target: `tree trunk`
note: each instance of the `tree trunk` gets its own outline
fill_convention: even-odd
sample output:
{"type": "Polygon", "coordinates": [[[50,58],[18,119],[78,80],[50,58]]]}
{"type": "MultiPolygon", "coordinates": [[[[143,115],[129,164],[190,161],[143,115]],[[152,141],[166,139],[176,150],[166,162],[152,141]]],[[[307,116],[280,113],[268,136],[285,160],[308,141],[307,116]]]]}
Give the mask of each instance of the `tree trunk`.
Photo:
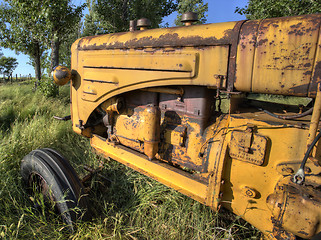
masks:
{"type": "Polygon", "coordinates": [[[35,66],[35,76],[36,80],[35,85],[35,89],[38,86],[41,79],[41,59],[40,61],[41,56],[40,45],[38,41],[37,40],[34,44],[34,57],[33,55],[35,66]]]}
{"type": "MultiPolygon", "coordinates": [[[[53,71],[55,67],[59,65],[59,51],[60,43],[59,39],[55,34],[54,37],[51,42],[51,70],[53,71]]],[[[57,85],[53,87],[56,89],[57,93],[58,96],[59,94],[59,89],[57,85]]]]}
{"type": "Polygon", "coordinates": [[[57,66],[59,65],[59,50],[60,44],[59,40],[55,37],[54,38],[51,42],[51,68],[52,70],[57,66]]]}

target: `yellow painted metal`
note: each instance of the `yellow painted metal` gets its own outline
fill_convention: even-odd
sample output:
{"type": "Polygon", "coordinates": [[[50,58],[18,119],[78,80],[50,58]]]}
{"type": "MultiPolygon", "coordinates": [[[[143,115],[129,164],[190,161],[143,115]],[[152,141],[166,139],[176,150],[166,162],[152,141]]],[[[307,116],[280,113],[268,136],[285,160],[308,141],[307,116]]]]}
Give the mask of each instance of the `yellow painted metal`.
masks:
{"type": "MultiPolygon", "coordinates": [[[[79,88],[81,84],[81,78],[79,74],[80,73],[76,74],[75,75],[72,81],[70,89],[70,93],[71,105],[70,103],[71,111],[71,116],[73,131],[77,133],[77,134],[81,134],[81,129],[75,125],[79,124],[79,111],[82,111],[84,108],[78,105],[79,98],[78,91],[79,88]]],[[[78,68],[78,53],[77,48],[75,43],[74,43],[71,48],[71,60],[72,70],[73,68],[76,72],[78,68]]]]}
{"type": "Polygon", "coordinates": [[[164,45],[166,44],[162,43],[166,40],[178,46],[182,46],[182,42],[176,42],[177,40],[191,38],[195,38],[193,42],[192,39],[189,43],[185,43],[184,46],[195,46],[195,41],[203,39],[209,39],[214,38],[218,40],[226,38],[228,33],[234,28],[237,22],[228,22],[224,23],[219,23],[203,25],[194,26],[190,26],[188,29],[184,27],[176,28],[171,28],[153,29],[146,31],[141,31],[129,32],[125,34],[112,34],[95,36],[88,38],[81,39],[76,42],[78,49],[91,50],[93,45],[95,44],[95,49],[100,48],[102,49],[110,46],[114,46],[119,49],[123,48],[124,49],[131,47],[131,43],[139,43],[143,44],[144,48],[153,47],[153,42],[147,40],[155,39],[156,43],[162,47],[166,47],[173,44],[164,45]],[[133,38],[135,41],[133,42],[133,38]]]}
{"type": "Polygon", "coordinates": [[[116,135],[120,143],[145,153],[150,160],[153,159],[158,151],[158,146],[160,139],[160,111],[158,107],[153,105],[149,105],[144,108],[139,108],[132,116],[122,115],[118,116],[115,124],[116,128],[116,135]]]}
{"type": "Polygon", "coordinates": [[[230,156],[236,159],[258,165],[262,165],[264,163],[267,143],[267,138],[251,132],[245,131],[233,131],[231,134],[231,140],[229,145],[230,151],[230,156]]]}
{"type": "Polygon", "coordinates": [[[144,111],[143,113],[143,117],[142,121],[144,126],[142,129],[143,132],[144,150],[145,155],[148,156],[149,160],[153,159],[156,154],[158,151],[158,145],[160,141],[160,114],[161,114],[158,106],[148,105],[144,111]]]}
{"type": "Polygon", "coordinates": [[[162,183],[181,192],[186,195],[200,202],[205,203],[207,190],[207,185],[200,182],[192,179],[182,171],[178,170],[158,161],[149,161],[147,157],[136,152],[130,150],[120,146],[109,144],[104,140],[94,135],[91,139],[91,144],[96,151],[106,157],[110,157],[140,172],[148,176],[153,178],[162,183]]]}
{"type": "Polygon", "coordinates": [[[179,146],[183,146],[185,145],[186,133],[187,129],[186,126],[180,126],[170,131],[166,131],[164,135],[165,142],[174,145],[179,146]]]}
{"type": "MultiPolygon", "coordinates": [[[[250,21],[243,23],[239,34],[236,22],[177,28],[152,30],[90,37],[78,40],[72,47],[72,68],[75,73],[71,88],[73,130],[79,134],[90,137],[93,148],[106,157],[110,157],[187,195],[217,210],[221,206],[229,209],[249,222],[271,238],[281,237],[283,228],[305,238],[303,231],[307,231],[308,236],[312,236],[318,228],[320,217],[319,208],[311,205],[312,200],[303,201],[306,194],[310,194],[319,203],[319,190],[315,190],[319,182],[321,150],[319,143],[311,159],[306,166],[306,180],[310,185],[305,188],[288,182],[289,176],[297,171],[303,158],[309,133],[310,117],[291,121],[275,119],[254,108],[243,108],[241,104],[246,94],[235,95],[230,100],[230,112],[225,115],[217,111],[213,101],[219,102],[219,92],[214,89],[224,90],[232,83],[236,91],[312,96],[316,93],[315,85],[319,80],[320,62],[319,15],[250,21]],[[306,213],[300,215],[300,219],[310,219],[310,223],[301,225],[291,220],[300,209],[305,209],[306,213]],[[187,86],[195,88],[195,92],[205,88],[204,96],[186,94],[187,86]],[[122,112],[117,104],[118,96],[128,99],[122,112]],[[133,93],[141,98],[141,102],[133,104],[133,93]],[[236,31],[233,41],[229,39],[232,31],[236,31]],[[290,220],[279,217],[282,211],[290,220]],[[88,121],[92,118],[100,120],[97,115],[105,121],[88,121]],[[282,220],[279,227],[274,220],[282,220]],[[200,101],[191,103],[188,98],[200,101]],[[168,109],[167,99],[172,104],[168,109]],[[279,208],[279,203],[288,206],[279,208]],[[236,60],[233,51],[237,51],[236,60]]],[[[319,116],[315,115],[310,128],[311,132],[316,132],[319,116]]]]}
{"type": "Polygon", "coordinates": [[[72,76],[71,72],[67,67],[61,66],[57,66],[52,73],[52,76],[55,83],[56,84],[59,86],[62,86],[69,82],[72,76]]]}
{"type": "Polygon", "coordinates": [[[271,212],[266,204],[266,200],[269,195],[274,192],[274,188],[282,177],[276,170],[277,164],[296,161],[297,165],[293,166],[294,170],[297,170],[305,152],[305,145],[304,143],[307,138],[308,133],[308,129],[303,129],[287,127],[283,125],[282,121],[278,124],[272,121],[262,113],[257,113],[253,114],[235,114],[231,115],[231,120],[229,126],[230,130],[226,138],[231,140],[232,134],[236,131],[242,131],[246,132],[247,126],[256,126],[256,134],[263,136],[273,143],[273,147],[267,143],[266,154],[263,165],[250,164],[244,161],[238,159],[231,156],[231,152],[229,152],[229,156],[227,157],[223,179],[225,180],[223,195],[222,205],[231,210],[261,230],[264,234],[268,235],[273,232],[273,224],[271,220],[271,212]],[[258,195],[254,198],[244,195],[244,186],[253,190],[258,195]],[[295,152],[290,150],[295,148],[295,152]]]}
{"type": "Polygon", "coordinates": [[[311,145],[316,136],[317,130],[319,126],[320,119],[321,113],[321,91],[320,86],[321,88],[321,83],[319,83],[317,88],[317,92],[315,102],[311,119],[311,123],[310,125],[308,138],[307,143],[307,148],[311,145]]]}
{"type": "MultiPolygon", "coordinates": [[[[224,45],[222,46],[212,46],[199,49],[186,47],[181,49],[165,49],[153,50],[159,52],[158,55],[162,53],[165,60],[160,61],[162,67],[157,67],[156,61],[153,57],[157,53],[146,50],[115,50],[111,51],[107,50],[95,51],[74,51],[73,55],[77,55],[81,59],[86,59],[90,57],[94,60],[96,55],[100,56],[95,63],[91,61],[92,67],[87,67],[83,61],[77,62],[77,65],[73,65],[73,69],[77,71],[82,78],[78,78],[73,83],[80,87],[76,96],[78,102],[82,103],[80,107],[86,106],[79,114],[77,124],[80,118],[82,121],[86,122],[90,114],[97,106],[113,96],[139,88],[176,85],[207,85],[216,86],[216,80],[213,75],[227,75],[228,53],[229,47],[224,45]],[[117,64],[110,68],[106,68],[106,63],[109,63],[112,56],[122,56],[124,59],[139,58],[135,64],[130,61],[125,61],[122,67],[117,67],[117,64]],[[179,70],[179,64],[186,66],[184,71],[179,70]],[[152,62],[148,59],[152,57],[152,62]]],[[[74,43],[73,47],[78,46],[74,43]]]]}
{"type": "Polygon", "coordinates": [[[257,45],[255,52],[253,68],[252,91],[261,93],[280,94],[288,95],[292,93],[301,92],[304,96],[308,91],[308,86],[311,81],[313,66],[318,39],[320,26],[314,17],[309,17],[299,16],[291,18],[281,18],[262,20],[259,26],[257,40],[257,45]],[[301,26],[296,32],[296,26],[301,26]]]}
{"type": "MultiPolygon", "coordinates": [[[[290,232],[294,232],[298,236],[304,238],[312,238],[316,232],[321,232],[321,226],[314,224],[319,221],[321,212],[320,196],[315,195],[315,191],[307,191],[311,194],[308,198],[300,193],[306,189],[313,190],[308,186],[303,187],[301,186],[294,186],[289,176],[281,182],[277,185],[276,190],[273,194],[269,195],[267,199],[267,205],[271,211],[276,221],[282,222],[283,227],[290,232]]],[[[318,181],[318,186],[320,183],[318,181]]],[[[320,178],[317,179],[320,181],[320,178]]]]}
{"type": "MultiPolygon", "coordinates": [[[[88,68],[93,67],[97,68],[97,64],[99,61],[99,68],[114,69],[136,69],[152,71],[154,70],[163,71],[167,71],[184,72],[188,73],[186,77],[193,77],[195,74],[196,54],[163,54],[159,53],[153,54],[148,54],[148,50],[142,53],[138,52],[134,52],[131,54],[126,54],[122,53],[116,54],[108,54],[104,51],[91,51],[85,53],[83,64],[84,68],[88,68]],[[148,61],[146,61],[146,57],[148,57],[148,61]]],[[[88,69],[83,79],[90,80],[96,80],[97,76],[97,73],[93,75],[89,76],[90,71],[88,69]]]]}
{"type": "Polygon", "coordinates": [[[234,85],[237,90],[240,91],[250,92],[252,89],[252,78],[254,59],[254,55],[256,46],[257,34],[257,30],[261,20],[251,20],[253,21],[248,21],[244,23],[242,28],[240,34],[239,42],[237,52],[237,60],[236,79],[234,85]]]}
{"type": "Polygon", "coordinates": [[[235,83],[234,86],[239,91],[273,94],[304,96],[315,96],[317,80],[320,58],[320,15],[306,15],[284,18],[278,18],[248,21],[244,23],[241,29],[237,53],[237,63],[235,83]]]}

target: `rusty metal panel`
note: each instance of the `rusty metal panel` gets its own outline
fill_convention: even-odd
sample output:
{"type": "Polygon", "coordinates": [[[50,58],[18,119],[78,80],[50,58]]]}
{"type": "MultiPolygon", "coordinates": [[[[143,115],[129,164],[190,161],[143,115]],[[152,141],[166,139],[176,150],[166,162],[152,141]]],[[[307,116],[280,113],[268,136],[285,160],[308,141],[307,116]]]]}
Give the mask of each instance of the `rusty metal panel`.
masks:
{"type": "Polygon", "coordinates": [[[266,149],[267,145],[267,138],[263,136],[249,132],[243,131],[233,131],[231,134],[230,146],[229,144],[230,149],[229,153],[232,158],[242,161],[248,162],[257,165],[261,166],[264,162],[266,149]]]}
{"type": "Polygon", "coordinates": [[[320,23],[320,15],[305,15],[307,16],[289,17],[262,20],[258,30],[258,36],[256,46],[253,72],[252,89],[254,92],[276,94],[302,96],[307,96],[312,74],[315,56],[319,33],[320,23]]]}
{"type": "Polygon", "coordinates": [[[165,142],[170,144],[182,147],[185,147],[186,133],[187,129],[186,126],[180,125],[173,129],[170,129],[164,133],[164,138],[165,142]]]}
{"type": "Polygon", "coordinates": [[[227,89],[230,93],[231,92],[234,90],[234,86],[236,70],[236,66],[237,50],[238,43],[239,39],[239,35],[241,27],[245,21],[238,21],[233,30],[234,34],[231,36],[230,45],[229,59],[228,60],[229,62],[227,80],[228,80],[227,85],[227,89]]]}
{"type": "Polygon", "coordinates": [[[226,23],[221,23],[209,24],[190,26],[187,31],[186,27],[153,29],[146,31],[138,31],[123,33],[119,33],[87,37],[80,39],[77,43],[77,49],[81,51],[94,50],[128,49],[135,49],[151,47],[151,48],[198,46],[213,46],[230,44],[236,40],[235,45],[237,42],[239,31],[239,27],[235,26],[241,22],[228,22],[226,23]]]}
{"type": "Polygon", "coordinates": [[[149,161],[148,158],[143,155],[136,152],[130,150],[119,145],[115,145],[109,144],[103,139],[98,136],[94,135],[91,139],[91,146],[98,152],[102,154],[106,157],[110,157],[160,182],[170,187],[175,189],[184,194],[202,203],[206,203],[207,185],[204,184],[194,179],[189,175],[178,169],[165,164],[158,161],[149,161]]]}
{"type": "Polygon", "coordinates": [[[311,83],[309,87],[309,97],[316,97],[317,91],[318,82],[319,84],[321,81],[321,31],[320,29],[319,37],[316,54],[313,70],[312,75],[312,79],[311,83]]]}
{"type": "Polygon", "coordinates": [[[236,70],[236,75],[234,84],[236,91],[241,91],[250,92],[252,85],[252,76],[254,57],[255,50],[258,30],[259,24],[261,20],[251,20],[253,21],[248,21],[243,24],[240,33],[239,42],[237,51],[236,70]]]}

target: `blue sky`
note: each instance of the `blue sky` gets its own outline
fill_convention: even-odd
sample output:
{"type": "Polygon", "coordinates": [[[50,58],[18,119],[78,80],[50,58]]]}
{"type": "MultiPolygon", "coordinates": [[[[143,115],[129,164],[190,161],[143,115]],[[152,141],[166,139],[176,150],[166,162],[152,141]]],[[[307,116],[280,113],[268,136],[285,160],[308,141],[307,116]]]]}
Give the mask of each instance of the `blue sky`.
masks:
{"type": "MultiPolygon", "coordinates": [[[[247,4],[248,0],[203,0],[208,3],[209,9],[207,15],[207,23],[212,23],[232,21],[244,20],[246,17],[235,13],[234,14],[236,7],[243,7],[247,4]]],[[[15,52],[8,49],[2,48],[3,54],[8,57],[13,57],[17,58],[19,65],[13,73],[14,75],[17,74],[26,75],[30,74],[34,76],[34,68],[26,63],[29,61],[28,56],[21,54],[17,55],[15,52]]],[[[164,18],[164,22],[168,22],[170,26],[174,26],[174,20],[176,15],[175,13],[170,16],[164,18]]],[[[74,0],[73,2],[76,4],[80,4],[85,2],[85,0],[74,0]]],[[[2,1],[0,0],[0,4],[2,1]]]]}

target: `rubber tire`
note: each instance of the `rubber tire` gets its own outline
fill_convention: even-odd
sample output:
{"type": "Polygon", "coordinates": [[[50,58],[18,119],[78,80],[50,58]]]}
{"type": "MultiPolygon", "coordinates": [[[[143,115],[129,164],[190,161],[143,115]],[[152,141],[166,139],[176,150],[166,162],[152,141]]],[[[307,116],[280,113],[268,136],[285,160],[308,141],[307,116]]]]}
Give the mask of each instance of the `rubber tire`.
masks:
{"type": "Polygon", "coordinates": [[[75,207],[85,207],[85,199],[81,197],[83,193],[83,186],[75,171],[68,161],[59,153],[52,149],[47,148],[43,149],[38,149],[31,152],[23,158],[21,165],[21,175],[23,180],[30,188],[30,181],[32,176],[37,175],[43,179],[49,187],[56,204],[57,209],[63,220],[70,228],[73,232],[73,224],[79,217],[79,211],[75,211],[75,207]]]}

